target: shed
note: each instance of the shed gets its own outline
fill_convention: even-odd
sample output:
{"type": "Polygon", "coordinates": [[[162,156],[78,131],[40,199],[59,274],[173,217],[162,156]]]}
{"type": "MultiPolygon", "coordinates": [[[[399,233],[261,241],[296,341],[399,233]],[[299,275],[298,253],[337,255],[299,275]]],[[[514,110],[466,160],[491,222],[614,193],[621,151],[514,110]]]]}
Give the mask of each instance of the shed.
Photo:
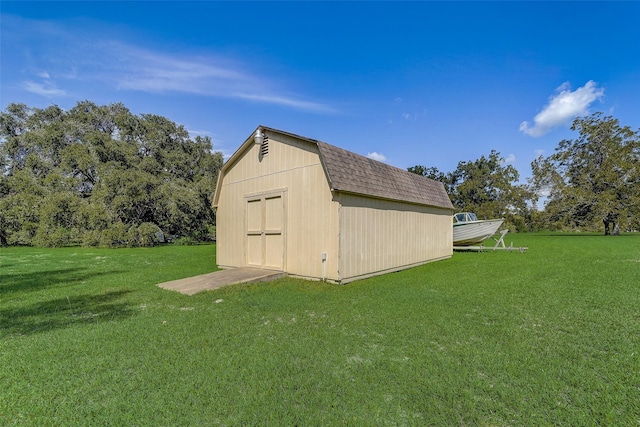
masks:
{"type": "Polygon", "coordinates": [[[217,262],[220,268],[253,267],[283,271],[290,275],[342,283],[452,257],[452,222],[453,206],[442,183],[409,172],[371,159],[323,142],[260,125],[245,141],[223,166],[219,174],[213,203],[217,221],[217,262]]]}

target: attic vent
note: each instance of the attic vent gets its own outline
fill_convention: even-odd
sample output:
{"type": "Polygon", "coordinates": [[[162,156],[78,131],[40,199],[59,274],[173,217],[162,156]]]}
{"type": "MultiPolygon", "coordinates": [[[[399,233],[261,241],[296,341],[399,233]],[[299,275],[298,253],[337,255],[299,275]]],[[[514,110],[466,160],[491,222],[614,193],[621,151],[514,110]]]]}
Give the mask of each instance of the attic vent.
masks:
{"type": "Polygon", "coordinates": [[[268,136],[267,138],[265,135],[264,140],[260,147],[260,157],[264,157],[264,156],[268,155],[269,149],[268,140],[268,136]]]}

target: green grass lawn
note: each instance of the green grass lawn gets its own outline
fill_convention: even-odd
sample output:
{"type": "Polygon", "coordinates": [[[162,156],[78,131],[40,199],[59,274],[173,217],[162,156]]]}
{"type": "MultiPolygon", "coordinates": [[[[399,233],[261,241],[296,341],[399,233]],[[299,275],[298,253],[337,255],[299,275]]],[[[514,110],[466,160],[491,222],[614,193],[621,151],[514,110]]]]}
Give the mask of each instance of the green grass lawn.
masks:
{"type": "Polygon", "coordinates": [[[507,236],[507,241],[530,248],[525,254],[505,252],[457,253],[447,260],[342,286],[286,278],[267,283],[234,286],[189,297],[154,286],[158,283],[214,270],[215,245],[106,250],[77,248],[52,249],[0,248],[0,425],[69,426],[84,425],[144,426],[229,425],[485,425],[489,426],[582,425],[638,426],[640,422],[640,235],[606,236],[582,234],[524,234],[507,236]]]}

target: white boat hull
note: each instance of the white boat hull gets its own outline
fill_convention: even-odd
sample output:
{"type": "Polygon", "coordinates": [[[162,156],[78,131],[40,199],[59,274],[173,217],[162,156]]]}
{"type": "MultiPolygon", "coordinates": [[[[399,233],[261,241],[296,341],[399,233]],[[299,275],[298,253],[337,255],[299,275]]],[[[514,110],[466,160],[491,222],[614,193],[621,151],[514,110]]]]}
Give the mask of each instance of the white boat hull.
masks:
{"type": "Polygon", "coordinates": [[[453,223],[453,246],[461,246],[476,245],[481,243],[496,234],[497,231],[503,222],[503,219],[497,219],[493,220],[482,220],[458,223],[453,223]]]}

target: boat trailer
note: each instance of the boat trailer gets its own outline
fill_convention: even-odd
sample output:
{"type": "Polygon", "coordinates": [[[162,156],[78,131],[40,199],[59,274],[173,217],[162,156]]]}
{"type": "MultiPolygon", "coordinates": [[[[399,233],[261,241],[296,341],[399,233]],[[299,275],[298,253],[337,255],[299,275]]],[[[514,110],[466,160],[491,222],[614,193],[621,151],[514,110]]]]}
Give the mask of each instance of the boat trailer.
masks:
{"type": "Polygon", "coordinates": [[[453,246],[453,251],[473,251],[480,252],[487,251],[506,250],[511,252],[514,251],[518,251],[522,253],[529,248],[527,247],[514,247],[513,242],[507,247],[504,242],[504,238],[509,230],[505,228],[505,230],[500,231],[500,238],[493,238],[496,242],[495,246],[491,247],[487,247],[482,244],[478,246],[453,246]]]}

